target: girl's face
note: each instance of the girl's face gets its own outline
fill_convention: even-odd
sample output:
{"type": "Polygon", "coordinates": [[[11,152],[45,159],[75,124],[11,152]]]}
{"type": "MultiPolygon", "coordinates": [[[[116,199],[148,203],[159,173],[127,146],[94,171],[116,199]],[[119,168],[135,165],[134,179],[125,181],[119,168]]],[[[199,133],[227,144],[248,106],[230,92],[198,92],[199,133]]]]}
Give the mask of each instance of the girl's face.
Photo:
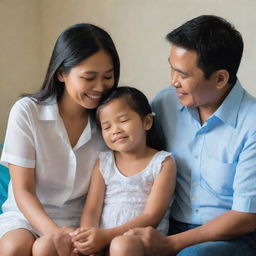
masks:
{"type": "Polygon", "coordinates": [[[146,146],[146,131],[150,129],[152,125],[152,116],[150,115],[146,116],[143,121],[140,116],[133,110],[129,106],[124,98],[115,99],[110,102],[106,105],[101,108],[99,112],[99,118],[101,126],[103,138],[108,147],[114,151],[130,153],[140,151],[141,148],[146,146]]]}
{"type": "Polygon", "coordinates": [[[80,63],[76,66],[71,69],[68,74],[59,74],[58,79],[65,84],[63,99],[67,99],[72,102],[84,108],[89,109],[93,109],[97,107],[101,99],[104,92],[112,88],[114,84],[114,71],[112,59],[110,55],[104,50],[100,50],[80,63]]]}

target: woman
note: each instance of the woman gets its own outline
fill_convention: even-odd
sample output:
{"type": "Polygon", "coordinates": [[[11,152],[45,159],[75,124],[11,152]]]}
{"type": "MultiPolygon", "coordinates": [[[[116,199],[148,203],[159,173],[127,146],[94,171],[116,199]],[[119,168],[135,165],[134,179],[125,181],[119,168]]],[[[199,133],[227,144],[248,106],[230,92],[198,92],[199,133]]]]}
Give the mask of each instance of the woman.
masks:
{"type": "Polygon", "coordinates": [[[79,220],[87,191],[92,169],[100,150],[104,146],[93,119],[93,110],[97,107],[102,96],[118,84],[120,69],[119,58],[113,42],[108,33],[100,28],[90,24],[77,24],[66,29],[59,37],[55,45],[42,88],[37,93],[28,95],[15,103],[10,113],[4,147],[1,160],[9,164],[11,179],[8,198],[3,207],[3,213],[0,217],[0,255],[44,255],[58,255],[51,238],[66,226],[65,230],[69,232],[79,225],[79,220]]]}

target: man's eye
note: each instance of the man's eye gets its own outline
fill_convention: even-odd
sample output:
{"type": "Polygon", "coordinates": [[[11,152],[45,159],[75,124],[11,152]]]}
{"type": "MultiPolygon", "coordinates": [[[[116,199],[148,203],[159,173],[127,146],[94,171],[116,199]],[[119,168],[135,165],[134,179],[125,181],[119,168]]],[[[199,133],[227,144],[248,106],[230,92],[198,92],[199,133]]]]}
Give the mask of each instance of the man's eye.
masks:
{"type": "Polygon", "coordinates": [[[110,126],[106,126],[108,127],[102,127],[103,130],[107,130],[110,129],[110,126]]]}

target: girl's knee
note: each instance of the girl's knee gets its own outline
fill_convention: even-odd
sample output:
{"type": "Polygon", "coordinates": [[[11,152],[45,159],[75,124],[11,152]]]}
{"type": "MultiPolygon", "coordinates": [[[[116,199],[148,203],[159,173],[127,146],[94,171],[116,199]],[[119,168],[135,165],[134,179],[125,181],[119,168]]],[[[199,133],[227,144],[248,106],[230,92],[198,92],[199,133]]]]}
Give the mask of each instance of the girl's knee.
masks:
{"type": "Polygon", "coordinates": [[[34,242],[32,250],[33,254],[33,256],[57,256],[57,252],[56,252],[52,237],[53,236],[43,236],[39,238],[34,242]]]}
{"type": "Polygon", "coordinates": [[[122,256],[131,255],[136,256],[140,256],[144,255],[144,248],[142,242],[139,237],[130,235],[125,235],[127,236],[119,236],[113,239],[110,245],[110,256],[117,256],[115,255],[122,256]]]}

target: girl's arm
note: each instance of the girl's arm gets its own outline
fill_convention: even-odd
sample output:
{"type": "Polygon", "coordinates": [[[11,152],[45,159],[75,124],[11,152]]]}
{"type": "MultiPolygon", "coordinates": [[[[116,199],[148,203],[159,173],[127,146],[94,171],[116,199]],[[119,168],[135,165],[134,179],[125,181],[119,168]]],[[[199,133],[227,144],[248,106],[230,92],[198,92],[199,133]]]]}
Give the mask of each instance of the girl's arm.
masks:
{"type": "Polygon", "coordinates": [[[98,160],[95,165],[93,171],[93,173],[91,179],[88,193],[83,211],[81,218],[80,225],[81,228],[96,227],[98,227],[101,216],[102,211],[105,192],[105,183],[102,175],[99,169],[99,160],[98,160]]]}
{"type": "Polygon", "coordinates": [[[79,234],[74,238],[75,246],[78,250],[80,252],[87,254],[93,253],[99,251],[109,244],[113,238],[124,233],[130,229],[137,227],[157,226],[163,217],[168,207],[174,192],[176,177],[176,169],[175,164],[172,158],[169,157],[163,162],[162,167],[160,172],[156,178],[152,188],[143,212],[141,215],[126,223],[120,226],[110,229],[101,230],[96,228],[97,229],[90,229],[83,232],[83,237],[91,237],[86,242],[80,243],[78,242],[81,238],[79,234]]]}
{"type": "Polygon", "coordinates": [[[41,204],[36,195],[35,186],[35,168],[26,168],[11,164],[9,164],[12,186],[13,184],[13,190],[16,202],[20,210],[28,220],[34,228],[44,235],[47,234],[53,234],[58,230],[58,226],[52,221],[44,210],[41,204]]]}

